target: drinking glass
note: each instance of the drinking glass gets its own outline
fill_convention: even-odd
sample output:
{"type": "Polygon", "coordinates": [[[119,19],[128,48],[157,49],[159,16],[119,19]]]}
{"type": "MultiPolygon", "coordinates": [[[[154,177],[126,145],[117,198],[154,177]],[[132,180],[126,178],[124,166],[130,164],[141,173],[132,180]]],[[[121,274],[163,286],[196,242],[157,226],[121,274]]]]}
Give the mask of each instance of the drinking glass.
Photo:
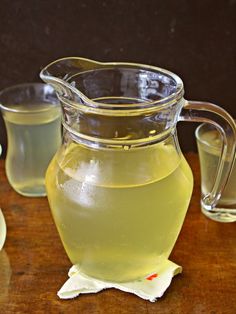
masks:
{"type": "MultiPolygon", "coordinates": [[[[213,186],[220,157],[223,143],[219,132],[214,126],[204,123],[199,126],[196,130],[196,134],[197,144],[199,154],[201,173],[201,188],[203,196],[209,194],[213,186]]],[[[202,212],[208,217],[214,220],[221,222],[231,222],[236,221],[236,164],[234,161],[234,165],[230,177],[215,208],[212,212],[206,211],[203,205],[202,207],[202,212]]],[[[227,155],[226,157],[226,163],[227,161],[227,155]]]]}
{"type": "Polygon", "coordinates": [[[8,142],[8,146],[6,160],[6,173],[10,184],[17,192],[25,196],[46,196],[44,180],[46,170],[48,165],[61,143],[61,110],[55,93],[52,87],[46,84],[38,83],[30,83],[13,86],[4,90],[0,94],[0,106],[6,126],[8,142]]]}

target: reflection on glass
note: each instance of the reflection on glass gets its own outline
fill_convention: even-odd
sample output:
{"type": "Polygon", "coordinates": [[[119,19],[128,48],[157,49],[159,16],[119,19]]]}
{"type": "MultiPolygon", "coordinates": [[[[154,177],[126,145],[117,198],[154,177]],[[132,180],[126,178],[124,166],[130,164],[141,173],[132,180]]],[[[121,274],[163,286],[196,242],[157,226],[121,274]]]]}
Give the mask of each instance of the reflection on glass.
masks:
{"type": "Polygon", "coordinates": [[[1,250],[4,244],[6,237],[6,225],[5,220],[3,214],[1,210],[1,207],[0,209],[0,250],[1,250]]]}

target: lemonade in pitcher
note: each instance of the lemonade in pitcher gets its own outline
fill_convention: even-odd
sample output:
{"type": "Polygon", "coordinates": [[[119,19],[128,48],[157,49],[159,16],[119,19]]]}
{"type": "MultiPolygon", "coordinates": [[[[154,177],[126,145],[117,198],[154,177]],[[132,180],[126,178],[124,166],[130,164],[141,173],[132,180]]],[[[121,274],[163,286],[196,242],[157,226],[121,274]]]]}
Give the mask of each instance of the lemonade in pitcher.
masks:
{"type": "Polygon", "coordinates": [[[56,155],[48,170],[46,179],[49,201],[56,224],[66,251],[72,262],[80,267],[81,271],[93,277],[114,281],[127,281],[143,277],[153,271],[165,259],[169,256],[181,227],[191,196],[193,183],[191,171],[183,156],[178,154],[175,148],[173,138],[167,140],[151,147],[119,151],[93,149],[71,142],[65,150],[62,157],[56,155]]]}

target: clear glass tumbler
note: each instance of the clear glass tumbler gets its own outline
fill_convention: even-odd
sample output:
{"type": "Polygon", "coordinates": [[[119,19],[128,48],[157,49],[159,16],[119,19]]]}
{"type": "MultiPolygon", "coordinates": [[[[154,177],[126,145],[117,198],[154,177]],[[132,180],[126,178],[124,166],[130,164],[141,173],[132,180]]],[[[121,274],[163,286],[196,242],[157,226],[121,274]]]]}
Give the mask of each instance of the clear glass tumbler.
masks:
{"type": "MultiPolygon", "coordinates": [[[[220,159],[223,142],[219,132],[214,126],[204,123],[199,126],[196,130],[196,136],[199,155],[201,172],[201,188],[203,196],[209,194],[212,189],[217,171],[217,167],[220,159]]],[[[213,212],[206,211],[203,205],[202,207],[202,211],[205,215],[214,220],[221,222],[231,222],[236,221],[236,164],[234,161],[234,166],[228,181],[218,202],[213,212]]],[[[227,161],[227,155],[226,157],[226,163],[227,161]]]]}
{"type": "Polygon", "coordinates": [[[25,196],[46,196],[44,180],[46,170],[50,161],[54,155],[61,143],[61,109],[55,93],[52,87],[46,84],[38,83],[30,83],[14,86],[3,90],[0,94],[0,106],[7,130],[8,146],[6,160],[6,173],[10,184],[17,192],[25,196]]]}

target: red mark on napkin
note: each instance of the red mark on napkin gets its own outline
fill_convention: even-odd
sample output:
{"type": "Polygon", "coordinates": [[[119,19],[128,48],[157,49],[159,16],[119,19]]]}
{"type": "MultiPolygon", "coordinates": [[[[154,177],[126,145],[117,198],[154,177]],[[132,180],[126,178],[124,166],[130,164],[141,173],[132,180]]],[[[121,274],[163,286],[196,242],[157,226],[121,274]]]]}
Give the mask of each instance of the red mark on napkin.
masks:
{"type": "Polygon", "coordinates": [[[159,276],[158,275],[157,273],[151,275],[147,277],[145,278],[150,281],[159,276]]]}

